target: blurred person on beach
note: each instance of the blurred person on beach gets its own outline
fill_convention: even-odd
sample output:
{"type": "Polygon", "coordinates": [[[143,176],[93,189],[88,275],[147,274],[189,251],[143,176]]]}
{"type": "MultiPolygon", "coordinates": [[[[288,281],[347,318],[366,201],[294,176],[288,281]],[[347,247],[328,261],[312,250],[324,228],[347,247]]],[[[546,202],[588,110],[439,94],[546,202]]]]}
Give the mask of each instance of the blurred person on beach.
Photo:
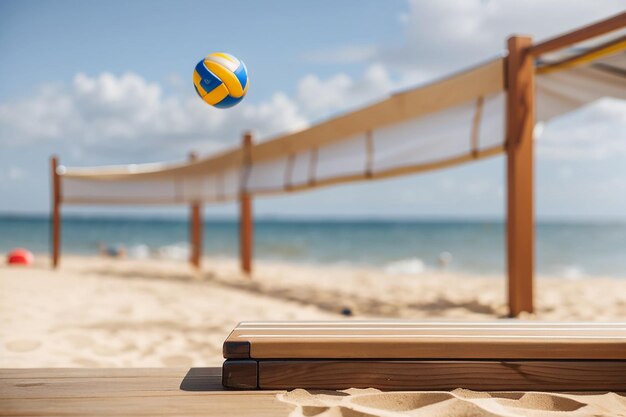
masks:
{"type": "Polygon", "coordinates": [[[108,245],[104,242],[100,242],[98,245],[98,251],[101,256],[112,258],[125,258],[127,253],[126,252],[126,247],[122,244],[118,244],[108,245]]]}

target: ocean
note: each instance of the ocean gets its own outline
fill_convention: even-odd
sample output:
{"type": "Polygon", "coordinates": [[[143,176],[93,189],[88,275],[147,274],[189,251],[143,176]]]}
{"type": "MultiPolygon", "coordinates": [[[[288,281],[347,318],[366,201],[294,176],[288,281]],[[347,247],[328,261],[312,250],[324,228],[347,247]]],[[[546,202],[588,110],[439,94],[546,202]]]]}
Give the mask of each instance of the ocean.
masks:
{"type": "MultiPolygon", "coordinates": [[[[448,270],[482,274],[503,274],[505,266],[504,224],[498,221],[340,220],[279,220],[265,219],[256,221],[255,238],[255,258],[312,264],[339,265],[363,265],[383,268],[390,272],[405,272],[418,274],[424,270],[442,268],[442,259],[448,270]]],[[[589,276],[610,276],[626,278],[626,223],[573,223],[539,222],[537,226],[536,266],[539,273],[574,278],[589,276]]],[[[97,254],[99,243],[124,245],[130,256],[140,257],[159,256],[186,259],[188,226],[184,219],[87,217],[67,216],[63,218],[62,241],[62,253],[79,254],[97,254]]],[[[37,254],[49,252],[49,221],[47,217],[0,216],[0,254],[16,247],[25,247],[37,254]]],[[[232,257],[238,253],[238,226],[234,220],[209,219],[204,223],[204,254],[209,256],[232,257]]]]}

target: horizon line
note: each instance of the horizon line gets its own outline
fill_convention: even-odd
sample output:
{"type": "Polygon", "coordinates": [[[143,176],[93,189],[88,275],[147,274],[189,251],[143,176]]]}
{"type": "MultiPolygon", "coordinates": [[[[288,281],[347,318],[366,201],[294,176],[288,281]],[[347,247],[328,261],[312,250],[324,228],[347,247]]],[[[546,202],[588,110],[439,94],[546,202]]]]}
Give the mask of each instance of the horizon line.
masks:
{"type": "MultiPolygon", "coordinates": [[[[297,222],[343,222],[347,223],[370,222],[392,223],[397,222],[430,222],[434,223],[443,222],[480,222],[504,224],[506,219],[502,216],[494,216],[490,215],[446,216],[428,215],[408,216],[400,215],[396,216],[364,215],[308,215],[286,214],[262,214],[255,217],[254,221],[297,222]]],[[[65,220],[120,220],[143,221],[186,221],[189,217],[179,214],[157,214],[143,215],[139,213],[100,213],[67,213],[63,216],[65,220]]],[[[566,224],[605,224],[626,223],[626,217],[592,217],[570,216],[538,216],[536,219],[537,223],[566,224]]],[[[0,212],[0,220],[12,220],[19,219],[44,220],[51,216],[47,213],[0,212]]],[[[204,213],[204,222],[223,221],[236,223],[238,219],[236,215],[208,215],[204,213]]]]}

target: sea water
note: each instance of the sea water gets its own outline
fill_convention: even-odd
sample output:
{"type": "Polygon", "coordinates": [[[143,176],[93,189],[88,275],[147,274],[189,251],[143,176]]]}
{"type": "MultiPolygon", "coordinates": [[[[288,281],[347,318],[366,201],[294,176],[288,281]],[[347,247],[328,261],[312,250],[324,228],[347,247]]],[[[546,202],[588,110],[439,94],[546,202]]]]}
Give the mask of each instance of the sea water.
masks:
{"type": "MultiPolygon", "coordinates": [[[[503,274],[505,266],[505,229],[501,221],[338,220],[281,220],[259,219],[255,226],[255,258],[301,263],[333,265],[362,265],[382,268],[391,273],[410,273],[417,274],[429,269],[441,269],[482,274],[503,274]]],[[[539,273],[574,278],[589,276],[603,276],[626,277],[626,223],[576,223],[538,222],[536,232],[536,265],[539,273]]],[[[123,245],[131,257],[168,257],[182,260],[187,258],[188,222],[183,219],[149,218],[150,219],[64,216],[62,238],[62,251],[69,254],[98,254],[98,244],[123,245]]],[[[36,253],[49,252],[49,219],[45,217],[0,216],[0,253],[5,253],[15,247],[25,247],[36,253]]],[[[234,220],[212,219],[204,222],[204,255],[235,257],[238,251],[238,225],[234,220]]]]}

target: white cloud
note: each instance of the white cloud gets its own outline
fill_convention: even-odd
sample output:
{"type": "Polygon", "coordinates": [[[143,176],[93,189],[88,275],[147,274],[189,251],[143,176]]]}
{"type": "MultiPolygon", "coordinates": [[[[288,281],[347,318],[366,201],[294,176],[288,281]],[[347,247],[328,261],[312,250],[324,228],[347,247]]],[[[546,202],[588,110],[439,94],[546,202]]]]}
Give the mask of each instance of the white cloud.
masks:
{"type": "Polygon", "coordinates": [[[264,135],[301,128],[306,124],[306,119],[300,114],[296,105],[282,93],[276,93],[267,100],[257,105],[244,103],[227,111],[211,108],[193,95],[164,95],[160,84],[148,82],[137,74],[129,73],[118,76],[108,73],[93,77],[78,73],[70,86],[43,84],[34,95],[17,100],[0,104],[0,144],[8,146],[32,146],[43,141],[52,141],[76,156],[85,155],[91,152],[123,152],[125,157],[172,155],[171,150],[198,146],[203,150],[220,148],[238,138],[244,129],[252,128],[264,135]]]}
{"type": "Polygon", "coordinates": [[[400,44],[382,45],[351,45],[310,52],[302,55],[305,60],[317,63],[338,64],[360,62],[384,64],[388,71],[397,72],[404,78],[406,73],[420,74],[413,77],[416,82],[423,82],[426,74],[429,78],[439,77],[464,68],[502,53],[506,47],[506,38],[512,34],[529,34],[536,40],[541,40],[624,11],[624,3],[620,0],[586,1],[556,0],[495,1],[491,0],[409,0],[407,12],[400,15],[399,20],[404,28],[404,42],[400,44]]]}
{"type": "Polygon", "coordinates": [[[344,74],[338,74],[326,80],[322,80],[314,75],[307,75],[298,83],[297,94],[297,99],[306,114],[311,118],[317,118],[365,104],[374,100],[386,97],[396,85],[392,80],[386,69],[381,65],[375,64],[366,69],[361,79],[355,80],[344,74]]]}
{"type": "Polygon", "coordinates": [[[423,69],[430,70],[433,75],[439,75],[443,72],[455,71],[479,61],[492,57],[505,49],[506,38],[512,34],[528,34],[539,40],[555,35],[623,11],[624,3],[618,0],[592,1],[553,0],[499,1],[470,0],[410,0],[408,12],[400,17],[405,27],[405,44],[399,47],[379,48],[378,54],[372,59],[384,62],[390,66],[405,70],[423,69]]]}

